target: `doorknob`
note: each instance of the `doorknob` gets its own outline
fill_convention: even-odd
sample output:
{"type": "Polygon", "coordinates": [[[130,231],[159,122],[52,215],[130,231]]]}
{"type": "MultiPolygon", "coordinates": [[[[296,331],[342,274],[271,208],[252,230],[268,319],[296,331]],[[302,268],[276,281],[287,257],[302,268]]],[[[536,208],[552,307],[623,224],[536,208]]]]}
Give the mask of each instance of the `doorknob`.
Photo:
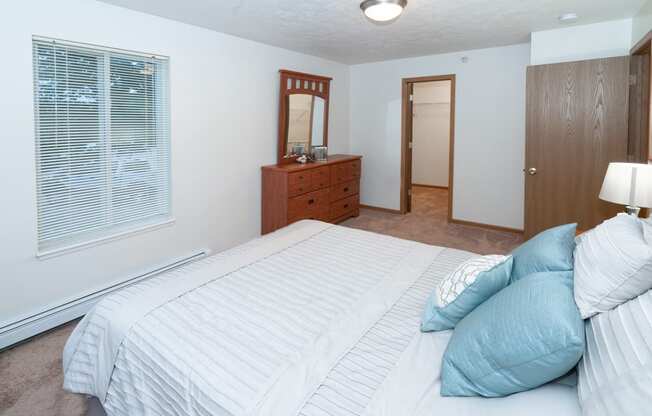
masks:
{"type": "Polygon", "coordinates": [[[537,169],[533,167],[527,170],[527,173],[532,176],[536,175],[537,173],[537,169]]]}

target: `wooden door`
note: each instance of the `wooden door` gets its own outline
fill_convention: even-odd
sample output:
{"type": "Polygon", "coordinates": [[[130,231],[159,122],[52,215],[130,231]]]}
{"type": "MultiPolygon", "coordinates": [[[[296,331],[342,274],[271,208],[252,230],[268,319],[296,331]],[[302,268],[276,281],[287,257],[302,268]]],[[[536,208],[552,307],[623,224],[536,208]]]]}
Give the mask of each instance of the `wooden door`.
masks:
{"type": "Polygon", "coordinates": [[[621,211],[622,207],[602,201],[598,197],[608,163],[614,161],[627,161],[629,56],[595,60],[535,66],[529,67],[527,71],[526,155],[525,176],[525,236],[529,237],[547,228],[565,223],[578,222],[578,230],[587,230],[621,211]]]}

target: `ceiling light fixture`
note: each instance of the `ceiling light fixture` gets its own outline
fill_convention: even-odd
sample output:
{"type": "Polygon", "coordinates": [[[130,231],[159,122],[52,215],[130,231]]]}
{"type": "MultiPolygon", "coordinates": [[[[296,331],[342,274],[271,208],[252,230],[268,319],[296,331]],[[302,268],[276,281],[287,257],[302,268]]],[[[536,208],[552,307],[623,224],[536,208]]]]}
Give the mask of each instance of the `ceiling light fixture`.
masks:
{"type": "Polygon", "coordinates": [[[559,16],[559,21],[563,23],[573,23],[577,21],[579,16],[575,13],[565,13],[559,16]]]}
{"type": "Polygon", "coordinates": [[[380,22],[388,22],[398,17],[407,5],[407,0],[365,0],[360,5],[360,7],[363,12],[369,19],[380,22]]]}

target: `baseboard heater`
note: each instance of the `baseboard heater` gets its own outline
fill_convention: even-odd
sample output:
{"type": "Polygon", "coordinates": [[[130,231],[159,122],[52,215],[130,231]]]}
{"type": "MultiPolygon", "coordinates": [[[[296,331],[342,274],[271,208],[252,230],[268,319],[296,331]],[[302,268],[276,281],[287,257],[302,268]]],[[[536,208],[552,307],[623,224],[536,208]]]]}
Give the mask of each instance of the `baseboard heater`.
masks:
{"type": "Polygon", "coordinates": [[[204,249],[184,257],[178,258],[169,263],[155,267],[151,270],[126,279],[102,289],[68,301],[58,305],[47,308],[39,312],[0,326],[0,351],[27,339],[85,315],[101,298],[115,291],[173,269],[205,257],[210,254],[210,249],[204,249]]]}

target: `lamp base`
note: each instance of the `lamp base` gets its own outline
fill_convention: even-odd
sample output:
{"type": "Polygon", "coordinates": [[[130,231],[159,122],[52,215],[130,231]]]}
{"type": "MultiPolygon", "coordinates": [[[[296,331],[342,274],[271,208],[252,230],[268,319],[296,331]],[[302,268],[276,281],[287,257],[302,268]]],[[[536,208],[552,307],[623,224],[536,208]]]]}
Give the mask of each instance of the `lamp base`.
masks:
{"type": "Polygon", "coordinates": [[[627,214],[632,215],[636,217],[638,217],[641,209],[640,207],[632,206],[628,206],[630,205],[626,206],[625,211],[627,214]]]}

